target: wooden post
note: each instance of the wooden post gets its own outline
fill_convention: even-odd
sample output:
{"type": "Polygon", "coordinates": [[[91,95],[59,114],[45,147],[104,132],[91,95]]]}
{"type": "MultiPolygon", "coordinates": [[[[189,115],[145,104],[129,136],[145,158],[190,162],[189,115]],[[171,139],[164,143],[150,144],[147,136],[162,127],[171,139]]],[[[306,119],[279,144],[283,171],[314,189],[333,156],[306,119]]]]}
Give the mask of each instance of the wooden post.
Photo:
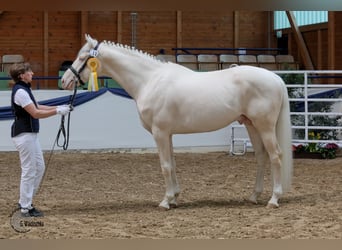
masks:
{"type": "Polygon", "coordinates": [[[177,46],[178,48],[182,47],[182,11],[177,11],[177,35],[176,33],[177,41],[177,46]]]}
{"type": "Polygon", "coordinates": [[[314,68],[313,64],[310,57],[309,53],[302,35],[296,22],[295,17],[292,11],[286,11],[287,16],[291,25],[291,28],[294,34],[295,38],[297,44],[301,55],[303,59],[304,65],[307,70],[313,70],[314,68]]]}
{"type": "MultiPolygon", "coordinates": [[[[44,11],[43,16],[43,61],[44,61],[43,65],[43,69],[44,75],[45,77],[49,75],[49,39],[48,32],[49,34],[48,19],[48,12],[46,11],[44,11]]],[[[48,80],[44,80],[44,88],[48,88],[48,80]]]]}
{"type": "Polygon", "coordinates": [[[328,56],[328,69],[330,70],[334,70],[335,68],[335,52],[336,54],[335,47],[335,35],[336,37],[335,30],[335,13],[331,11],[329,11],[328,14],[328,56]]]}
{"type": "Polygon", "coordinates": [[[234,11],[233,14],[233,19],[234,17],[233,24],[234,22],[233,26],[234,38],[234,42],[233,46],[234,48],[238,48],[239,46],[239,11],[234,11]]]}
{"type": "Polygon", "coordinates": [[[317,32],[317,70],[322,70],[322,32],[320,28],[317,32]]]}
{"type": "Polygon", "coordinates": [[[122,11],[118,11],[117,14],[117,41],[118,43],[122,43],[122,11]]]}

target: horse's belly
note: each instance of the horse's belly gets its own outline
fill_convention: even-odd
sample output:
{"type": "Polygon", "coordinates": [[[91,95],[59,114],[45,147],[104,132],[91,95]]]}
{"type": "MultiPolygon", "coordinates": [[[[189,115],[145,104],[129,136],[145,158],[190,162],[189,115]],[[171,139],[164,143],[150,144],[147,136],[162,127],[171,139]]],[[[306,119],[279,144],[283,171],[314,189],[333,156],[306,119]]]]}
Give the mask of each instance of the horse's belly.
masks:
{"type": "Polygon", "coordinates": [[[234,113],[230,113],[228,112],[215,115],[215,112],[204,112],[200,110],[195,114],[191,114],[184,116],[176,118],[176,117],[170,122],[173,123],[172,129],[172,133],[188,133],[207,132],[214,131],[222,128],[227,126],[231,123],[237,119],[238,115],[234,113]]]}

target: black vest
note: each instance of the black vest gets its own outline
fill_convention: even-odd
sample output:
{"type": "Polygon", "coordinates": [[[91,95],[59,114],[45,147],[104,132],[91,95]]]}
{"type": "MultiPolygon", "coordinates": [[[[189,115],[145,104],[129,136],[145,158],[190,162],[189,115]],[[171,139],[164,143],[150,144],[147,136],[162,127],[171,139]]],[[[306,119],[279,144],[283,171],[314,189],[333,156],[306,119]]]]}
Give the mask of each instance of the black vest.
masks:
{"type": "Polygon", "coordinates": [[[14,99],[15,94],[17,90],[22,89],[26,91],[29,95],[36,107],[37,107],[37,102],[36,102],[31,90],[30,85],[21,81],[19,81],[13,86],[11,100],[12,110],[15,117],[15,119],[12,125],[11,130],[11,137],[14,137],[24,132],[31,132],[38,133],[39,131],[39,120],[34,118],[23,108],[22,107],[15,104],[14,99]]]}

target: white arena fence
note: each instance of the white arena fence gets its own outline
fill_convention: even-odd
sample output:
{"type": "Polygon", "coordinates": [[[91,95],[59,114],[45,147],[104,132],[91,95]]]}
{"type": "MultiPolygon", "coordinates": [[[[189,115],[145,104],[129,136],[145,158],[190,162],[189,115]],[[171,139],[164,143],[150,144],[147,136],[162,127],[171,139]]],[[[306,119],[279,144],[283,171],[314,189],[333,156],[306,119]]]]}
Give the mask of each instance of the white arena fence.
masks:
{"type": "MultiPolygon", "coordinates": [[[[335,143],[342,148],[342,71],[273,71],[284,79],[288,88],[290,98],[292,126],[293,136],[293,144],[320,143],[335,143]],[[328,138],[326,139],[319,139],[311,134],[314,130],[316,133],[335,134],[335,139],[328,138]],[[321,110],[317,110],[321,106],[321,110]]],[[[231,127],[230,153],[235,155],[244,154],[252,146],[249,140],[247,132],[244,126],[234,123],[231,127]]]]}

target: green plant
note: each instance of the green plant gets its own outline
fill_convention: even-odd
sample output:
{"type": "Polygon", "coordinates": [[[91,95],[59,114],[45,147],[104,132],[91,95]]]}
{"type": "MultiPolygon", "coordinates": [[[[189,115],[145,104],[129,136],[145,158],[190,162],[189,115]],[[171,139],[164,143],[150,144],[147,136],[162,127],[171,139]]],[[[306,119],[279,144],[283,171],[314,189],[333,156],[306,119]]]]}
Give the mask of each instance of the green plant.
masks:
{"type": "MultiPolygon", "coordinates": [[[[310,142],[309,144],[308,142],[308,151],[311,152],[317,152],[318,150],[318,144],[314,142],[310,142]]],[[[310,132],[309,135],[309,139],[312,140],[320,140],[321,137],[319,133],[314,134],[316,133],[314,132],[310,132]]]]}
{"type": "MultiPolygon", "coordinates": [[[[312,142],[305,144],[293,145],[292,148],[293,152],[298,153],[306,152],[309,153],[319,153],[323,159],[331,159],[336,158],[336,153],[339,148],[338,144],[332,143],[323,144],[321,143],[312,142]]],[[[313,132],[309,133],[309,139],[315,140],[319,140],[321,138],[319,133],[316,133],[316,134],[313,132]]]]}
{"type": "Polygon", "coordinates": [[[320,146],[319,151],[324,159],[331,159],[336,158],[336,152],[338,149],[339,148],[337,144],[333,143],[329,143],[324,146],[325,147],[321,147],[320,146]]]}

